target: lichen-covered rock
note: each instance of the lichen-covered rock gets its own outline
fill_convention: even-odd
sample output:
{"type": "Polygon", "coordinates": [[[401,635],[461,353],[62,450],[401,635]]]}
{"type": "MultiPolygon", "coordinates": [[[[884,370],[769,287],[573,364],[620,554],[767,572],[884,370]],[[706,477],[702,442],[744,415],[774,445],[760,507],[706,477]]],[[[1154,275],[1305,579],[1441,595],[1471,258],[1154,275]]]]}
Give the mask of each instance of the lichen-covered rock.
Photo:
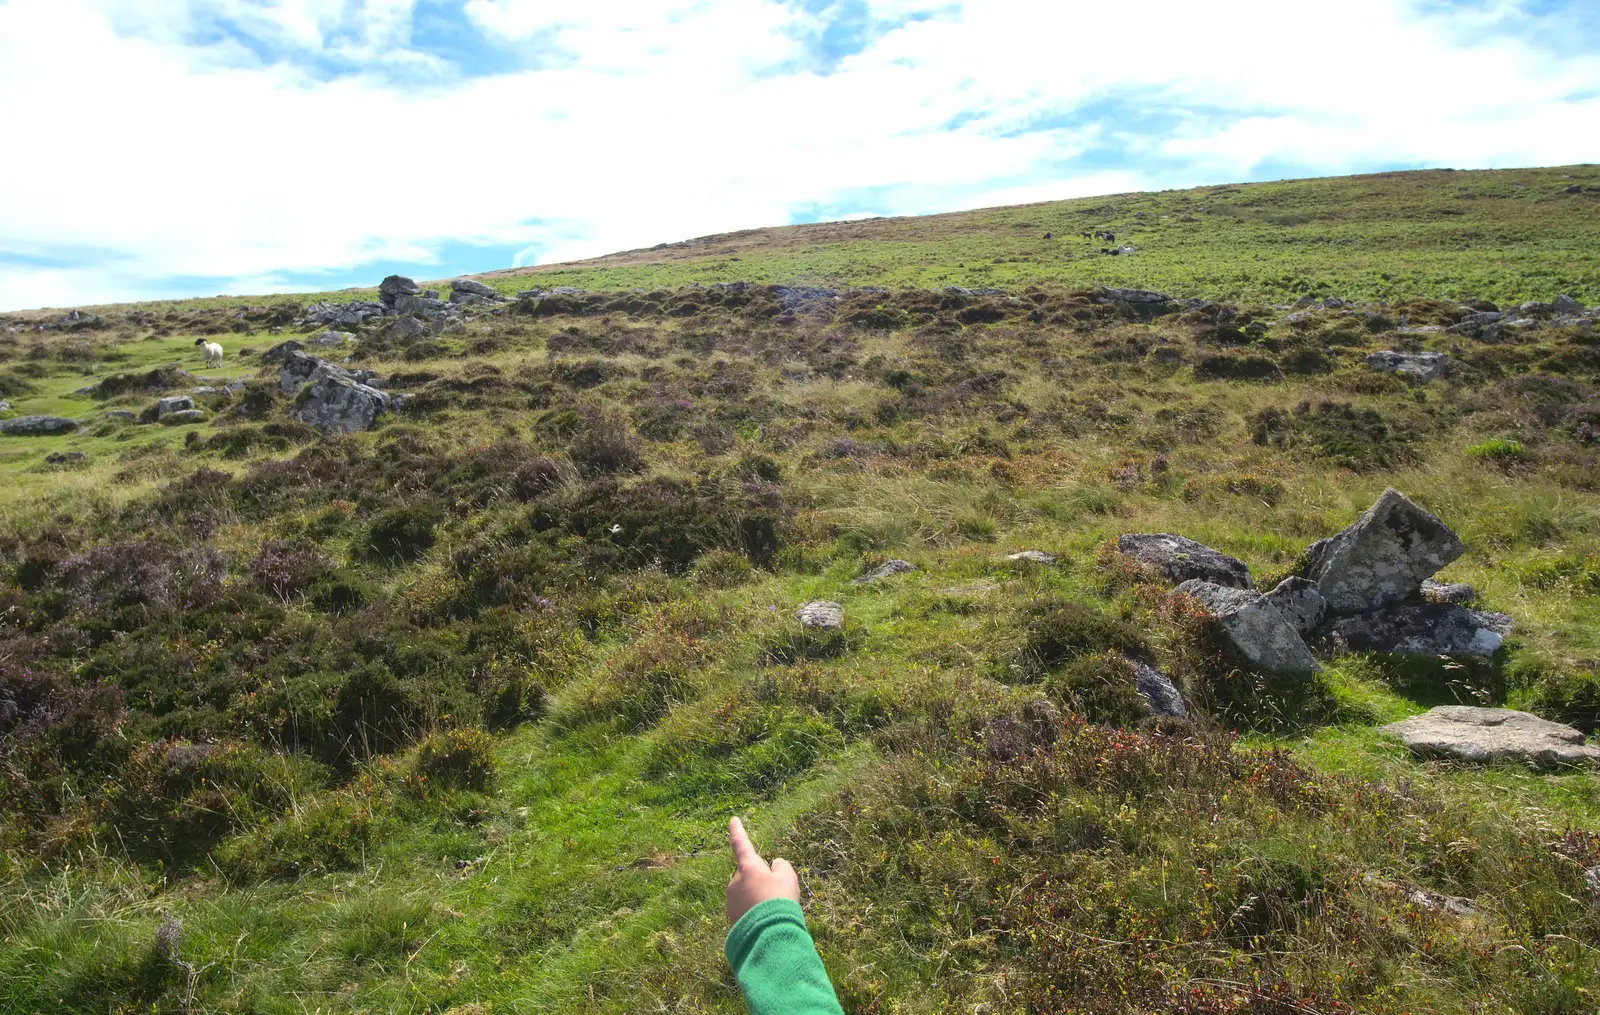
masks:
{"type": "Polygon", "coordinates": [[[1442,583],[1429,579],[1421,583],[1420,591],[1425,600],[1435,603],[1452,603],[1462,605],[1468,605],[1476,599],[1476,589],[1472,585],[1465,583],[1442,583]]]}
{"type": "Polygon", "coordinates": [[[389,411],[391,398],[387,393],[358,382],[327,364],[322,364],[303,387],[288,415],[324,432],[355,432],[369,429],[379,414],[389,411]]]}
{"type": "Polygon", "coordinates": [[[382,280],[379,286],[379,294],[380,300],[384,305],[392,307],[401,296],[419,295],[422,291],[415,281],[407,277],[396,275],[391,275],[382,280]]]}
{"type": "Polygon", "coordinates": [[[1340,615],[1363,613],[1415,597],[1422,582],[1459,557],[1464,548],[1460,540],[1443,522],[1393,489],[1387,489],[1361,517],[1337,535],[1314,543],[1307,551],[1310,562],[1309,577],[1316,582],[1331,614],[1340,615]]]}
{"type": "Polygon", "coordinates": [[[1007,559],[1013,561],[1025,561],[1044,566],[1050,566],[1055,564],[1057,559],[1055,556],[1043,551],[1033,550],[1026,550],[1007,555],[1007,559]]]}
{"type": "Polygon", "coordinates": [[[1118,546],[1121,552],[1156,570],[1169,581],[1179,583],[1197,579],[1219,585],[1242,589],[1252,589],[1254,583],[1247,567],[1243,562],[1189,538],[1171,533],[1125,534],[1118,538],[1118,546]]]}
{"type": "Polygon", "coordinates": [[[411,316],[402,316],[393,320],[385,329],[385,334],[394,340],[405,342],[421,337],[428,332],[428,327],[420,320],[411,316]]]}
{"type": "Polygon", "coordinates": [[[1365,360],[1369,369],[1380,372],[1397,373],[1425,380],[1431,380],[1446,376],[1451,362],[1442,353],[1428,352],[1408,353],[1390,350],[1371,353],[1365,360]]]}
{"type": "Polygon", "coordinates": [[[188,396],[173,396],[159,399],[155,407],[155,418],[159,421],[174,413],[195,409],[195,404],[193,398],[188,396]]]}
{"type": "Polygon", "coordinates": [[[852,584],[859,585],[870,584],[891,577],[915,571],[918,567],[910,562],[898,559],[891,559],[866,574],[854,579],[852,584]]]}
{"type": "Polygon", "coordinates": [[[11,436],[27,436],[56,435],[76,432],[79,423],[67,418],[44,415],[28,415],[4,420],[0,420],[0,434],[11,436]]]}
{"type": "Polygon", "coordinates": [[[164,425],[171,426],[185,425],[203,422],[207,416],[204,410],[193,408],[170,412],[160,418],[160,422],[164,425]]]}
{"type": "Polygon", "coordinates": [[[1326,602],[1319,592],[1315,583],[1301,576],[1292,576],[1285,579],[1264,597],[1304,636],[1317,629],[1324,617],[1326,610],[1326,602]]]}
{"type": "Polygon", "coordinates": [[[1475,611],[1452,603],[1396,604],[1367,614],[1339,618],[1328,626],[1327,638],[1330,645],[1341,652],[1373,651],[1404,655],[1445,656],[1489,656],[1498,650],[1512,627],[1512,619],[1504,614],[1475,611]]]}
{"type": "Polygon", "coordinates": [[[287,394],[296,393],[320,371],[338,377],[350,378],[349,372],[343,368],[320,359],[298,350],[294,350],[287,353],[283,358],[279,376],[280,390],[287,394]]]}
{"type": "Polygon", "coordinates": [[[358,327],[370,320],[380,320],[384,317],[386,308],[383,304],[366,301],[352,301],[346,304],[338,304],[327,302],[313,304],[296,324],[300,327],[323,327],[327,328],[358,327]]]}
{"type": "Polygon", "coordinates": [[[812,601],[801,605],[796,611],[795,616],[803,627],[822,630],[842,630],[844,615],[843,607],[839,603],[831,601],[812,601]]]}
{"type": "Polygon", "coordinates": [[[1425,758],[1441,758],[1482,763],[1516,761],[1542,768],[1600,762],[1600,749],[1585,745],[1581,731],[1516,710],[1450,705],[1436,707],[1422,715],[1384,726],[1384,731],[1399,738],[1412,753],[1425,758]]]}
{"type": "Polygon", "coordinates": [[[339,345],[354,340],[355,336],[351,333],[338,331],[330,329],[313,336],[311,340],[315,345],[328,346],[339,345]]]}
{"type": "Polygon", "coordinates": [[[264,364],[280,363],[292,352],[302,351],[305,347],[301,341],[291,339],[277,344],[262,353],[259,359],[264,364]]]}
{"type": "Polygon", "coordinates": [[[1293,625],[1266,598],[1254,590],[1230,587],[1200,580],[1190,580],[1179,585],[1173,593],[1188,595],[1205,608],[1241,655],[1258,669],[1273,674],[1307,674],[1319,672],[1320,666],[1293,625]]]}
{"type": "Polygon", "coordinates": [[[1185,718],[1188,714],[1180,693],[1172,681],[1150,664],[1140,659],[1127,657],[1134,670],[1136,689],[1145,700],[1153,714],[1173,718],[1185,718]]]}

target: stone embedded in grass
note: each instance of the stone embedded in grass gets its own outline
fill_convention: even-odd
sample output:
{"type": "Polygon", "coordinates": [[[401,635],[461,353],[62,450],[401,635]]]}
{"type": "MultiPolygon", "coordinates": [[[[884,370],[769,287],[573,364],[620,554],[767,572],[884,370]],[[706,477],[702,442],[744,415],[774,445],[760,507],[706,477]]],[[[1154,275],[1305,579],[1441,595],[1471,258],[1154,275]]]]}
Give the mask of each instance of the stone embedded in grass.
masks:
{"type": "Polygon", "coordinates": [[[155,418],[159,421],[163,421],[173,413],[196,409],[193,398],[188,396],[174,396],[159,399],[155,407],[155,418]]]}
{"type": "Polygon", "coordinates": [[[294,407],[287,413],[293,418],[309,424],[322,432],[354,432],[369,429],[377,416],[390,410],[391,398],[387,393],[353,379],[342,371],[336,373],[326,369],[329,365],[323,364],[303,387],[294,407]]]}
{"type": "Polygon", "coordinates": [[[1382,727],[1385,732],[1397,737],[1412,753],[1420,757],[1449,759],[1481,763],[1516,761],[1542,768],[1600,762],[1600,749],[1585,746],[1583,733],[1569,726],[1541,719],[1528,713],[1509,709],[1449,705],[1436,707],[1422,715],[1382,727]]]}
{"type": "Polygon", "coordinates": [[[1328,642],[1341,652],[1375,651],[1401,655],[1441,656],[1491,656],[1499,649],[1513,625],[1511,618],[1504,614],[1475,611],[1453,603],[1430,603],[1391,606],[1371,613],[1340,618],[1330,625],[1327,632],[1328,642]]]}
{"type": "Polygon", "coordinates": [[[1189,538],[1169,533],[1151,534],[1125,534],[1118,538],[1118,547],[1121,552],[1158,571],[1169,581],[1177,583],[1196,579],[1218,585],[1241,589],[1252,589],[1254,583],[1247,566],[1239,560],[1189,538]]]}
{"type": "Polygon", "coordinates": [[[1326,602],[1318,590],[1315,582],[1300,576],[1290,576],[1282,581],[1271,591],[1264,596],[1303,636],[1308,635],[1320,626],[1326,611],[1326,602]]]}
{"type": "Polygon", "coordinates": [[[1295,628],[1266,597],[1253,590],[1229,587],[1197,579],[1184,582],[1173,593],[1188,595],[1206,609],[1242,656],[1256,667],[1270,674],[1307,674],[1319,672],[1320,666],[1295,628]]]}
{"type": "Polygon", "coordinates": [[[56,435],[77,432],[78,423],[70,419],[45,415],[28,415],[0,421],[0,434],[11,436],[27,436],[56,435]]]}
{"type": "Polygon", "coordinates": [[[917,566],[907,561],[898,559],[891,559],[866,574],[854,579],[852,584],[857,585],[871,584],[884,579],[918,570],[917,566]]]}
{"type": "Polygon", "coordinates": [[[87,459],[85,453],[77,451],[70,452],[53,452],[45,456],[45,463],[51,465],[66,465],[82,463],[87,459]]]}
{"type": "Polygon", "coordinates": [[[1134,671],[1136,689],[1149,706],[1153,714],[1173,718],[1186,718],[1188,714],[1180,693],[1171,680],[1147,662],[1130,656],[1126,656],[1134,671]]]}
{"type": "Polygon", "coordinates": [[[206,414],[203,409],[189,408],[169,412],[158,420],[163,425],[172,426],[192,424],[203,422],[206,418],[206,414]]]}
{"type": "Polygon", "coordinates": [[[1468,605],[1476,599],[1476,589],[1472,585],[1465,583],[1441,583],[1430,579],[1422,581],[1420,591],[1426,600],[1433,603],[1451,603],[1461,605],[1468,605]]]}
{"type": "Polygon", "coordinates": [[[1443,377],[1449,370],[1451,362],[1444,354],[1431,352],[1406,353],[1393,350],[1383,350],[1366,356],[1366,363],[1369,369],[1377,372],[1396,373],[1424,380],[1431,380],[1443,377]]]}
{"type": "Polygon", "coordinates": [[[1550,306],[1553,313],[1562,316],[1580,316],[1585,312],[1585,308],[1578,301],[1567,295],[1561,294],[1555,297],[1550,306]]]}
{"type": "Polygon", "coordinates": [[[1007,559],[1013,561],[1025,561],[1044,566],[1053,566],[1058,558],[1046,552],[1035,550],[1026,550],[1007,555],[1007,559]]]}
{"type": "Polygon", "coordinates": [[[1311,562],[1308,576],[1316,581],[1331,613],[1341,615],[1364,613],[1415,597],[1422,582],[1459,557],[1464,549],[1459,537],[1440,520],[1392,488],[1385,491],[1361,517],[1337,535],[1312,544],[1306,552],[1311,562]]]}
{"type": "Polygon", "coordinates": [[[812,601],[802,605],[796,610],[795,617],[804,628],[822,630],[839,630],[843,628],[844,611],[842,605],[832,601],[812,601]]]}
{"type": "Polygon", "coordinates": [[[355,334],[328,329],[314,336],[311,340],[313,344],[325,346],[339,345],[354,340],[355,334]]]}

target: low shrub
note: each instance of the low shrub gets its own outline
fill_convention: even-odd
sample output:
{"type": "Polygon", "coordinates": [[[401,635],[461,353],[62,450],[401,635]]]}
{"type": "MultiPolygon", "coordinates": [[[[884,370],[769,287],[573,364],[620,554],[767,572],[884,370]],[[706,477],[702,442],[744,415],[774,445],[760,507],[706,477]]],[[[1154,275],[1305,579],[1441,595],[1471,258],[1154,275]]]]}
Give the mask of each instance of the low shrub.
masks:
{"type": "Polygon", "coordinates": [[[1375,409],[1359,409],[1348,403],[1321,402],[1314,406],[1308,402],[1299,404],[1292,412],[1277,408],[1267,408],[1246,419],[1254,444],[1294,451],[1357,471],[1370,471],[1398,466],[1411,459],[1413,435],[1409,427],[1396,427],[1375,409]]]}
{"type": "Polygon", "coordinates": [[[1120,727],[1133,727],[1148,714],[1149,709],[1136,687],[1134,666],[1127,657],[1116,651],[1079,656],[1043,681],[1045,688],[1071,710],[1085,717],[1091,722],[1120,727]]]}
{"type": "Polygon", "coordinates": [[[1551,720],[1573,726],[1588,736],[1600,732],[1600,673],[1592,669],[1581,671],[1551,668],[1534,687],[1531,708],[1537,714],[1551,720]]]}
{"type": "Polygon", "coordinates": [[[1465,450],[1469,456],[1481,461],[1500,462],[1518,460],[1524,457],[1527,449],[1520,441],[1508,438],[1494,437],[1470,446],[1465,450]]]}
{"type": "Polygon", "coordinates": [[[433,732],[421,740],[406,781],[408,788],[416,792],[426,793],[432,789],[486,791],[492,789],[497,778],[498,766],[494,756],[495,741],[491,735],[480,729],[458,728],[433,732]]]}
{"type": "Polygon", "coordinates": [[[359,867],[378,839],[383,825],[374,806],[383,799],[374,786],[365,784],[301,799],[287,814],[270,824],[236,835],[221,844],[211,857],[226,876],[246,881],[288,879],[359,867]]]}
{"type": "Polygon", "coordinates": [[[389,509],[380,513],[373,519],[359,548],[359,555],[388,564],[394,564],[415,560],[435,544],[435,527],[443,520],[443,511],[435,502],[423,501],[389,509]]]}
{"type": "MultiPolygon", "coordinates": [[[[1012,663],[1014,669],[1026,679],[1035,680],[1083,657],[1115,652],[1149,657],[1150,649],[1142,633],[1131,624],[1085,604],[1069,601],[1047,601],[1034,604],[1025,612],[1021,644],[1012,663]]],[[[1091,679],[1092,667],[1084,672],[1085,679],[1091,679]]]]}
{"type": "Polygon", "coordinates": [[[709,648],[699,639],[683,631],[662,627],[644,634],[606,662],[602,670],[572,691],[563,717],[567,722],[618,719],[631,729],[650,725],[680,702],[697,699],[702,690],[697,675],[712,660],[709,648]]]}

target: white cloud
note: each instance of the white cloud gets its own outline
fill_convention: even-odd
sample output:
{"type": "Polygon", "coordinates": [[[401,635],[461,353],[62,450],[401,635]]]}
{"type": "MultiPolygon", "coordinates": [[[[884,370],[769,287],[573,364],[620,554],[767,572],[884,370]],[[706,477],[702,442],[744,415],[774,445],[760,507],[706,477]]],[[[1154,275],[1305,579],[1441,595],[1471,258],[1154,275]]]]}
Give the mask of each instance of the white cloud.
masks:
{"type": "Polygon", "coordinates": [[[1600,121],[1598,100],[1566,97],[1600,90],[1600,58],[1554,56],[1504,32],[1471,33],[1482,14],[1423,18],[1391,0],[1289,5],[1265,0],[1084,2],[872,0],[870,14],[893,21],[931,14],[881,35],[826,76],[801,69],[815,17],[764,0],[629,0],[581,6],[547,0],[470,0],[462,10],[502,46],[550,43],[566,56],[542,69],[400,87],[380,67],[431,67],[439,58],[414,50],[408,27],[414,0],[188,0],[168,6],[129,0],[0,0],[0,91],[10,136],[34,143],[0,162],[0,251],[75,246],[126,255],[69,269],[0,269],[0,307],[99,301],[149,295],[175,275],[220,279],[216,286],[274,285],[285,274],[346,269],[370,261],[427,262],[444,241],[487,244],[554,261],[788,219],[792,206],[838,206],[852,194],[873,193],[872,212],[899,214],[1245,178],[1266,161],[1298,163],[1332,173],[1399,161],[1469,166],[1559,164],[1593,156],[1581,124],[1600,121]],[[241,60],[235,44],[185,45],[196,24],[222,14],[282,48],[334,57],[373,70],[323,81],[294,62],[241,60]],[[1078,167],[1073,159],[1113,138],[1126,146],[1124,165],[1078,167]],[[1075,123],[1074,111],[1114,100],[1128,115],[1075,123]],[[1178,127],[1154,134],[1131,110],[1178,115],[1178,127]]]}

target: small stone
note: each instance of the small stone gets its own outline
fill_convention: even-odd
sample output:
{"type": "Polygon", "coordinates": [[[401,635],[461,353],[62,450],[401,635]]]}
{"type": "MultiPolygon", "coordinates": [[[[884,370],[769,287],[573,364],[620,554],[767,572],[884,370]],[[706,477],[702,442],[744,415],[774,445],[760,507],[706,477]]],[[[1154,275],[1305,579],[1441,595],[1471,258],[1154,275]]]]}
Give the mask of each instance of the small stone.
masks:
{"type": "Polygon", "coordinates": [[[1151,534],[1124,534],[1117,541],[1121,552],[1160,572],[1167,580],[1176,583],[1197,579],[1223,586],[1244,589],[1254,588],[1254,582],[1244,562],[1184,536],[1168,533],[1151,534]]]}
{"type": "Polygon", "coordinates": [[[831,601],[812,601],[802,605],[796,610],[795,617],[805,629],[836,630],[842,629],[844,614],[843,608],[839,603],[831,601]]]}
{"type": "Polygon", "coordinates": [[[1318,590],[1315,582],[1300,576],[1290,576],[1264,596],[1302,636],[1308,635],[1320,626],[1326,610],[1326,602],[1318,590]]]}
{"type": "Polygon", "coordinates": [[[1561,316],[1580,316],[1585,312],[1583,306],[1576,300],[1567,295],[1563,294],[1556,297],[1551,303],[1551,308],[1554,313],[1561,316]]]}
{"type": "Polygon", "coordinates": [[[1188,714],[1180,693],[1171,680],[1147,662],[1131,657],[1126,657],[1134,669],[1136,689],[1146,701],[1153,714],[1173,718],[1185,718],[1188,714]]]}
{"type": "Polygon", "coordinates": [[[354,340],[354,334],[329,329],[322,332],[312,338],[312,344],[327,346],[339,345],[354,340]]]}
{"type": "Polygon", "coordinates": [[[1026,561],[1043,566],[1053,566],[1058,558],[1046,552],[1035,550],[1026,550],[1007,555],[1007,559],[1013,561],[1026,561]]]}
{"type": "Polygon", "coordinates": [[[1436,707],[1420,716],[1384,726],[1382,730],[1398,738],[1413,754],[1425,758],[1441,758],[1481,763],[1516,761],[1542,768],[1600,762],[1600,749],[1587,746],[1579,730],[1516,710],[1454,705],[1436,707]]]}
{"type": "Polygon", "coordinates": [[[1564,188],[1563,194],[1578,194],[1582,193],[1582,189],[1581,185],[1575,184],[1571,184],[1564,188]]]}
{"type": "Polygon", "coordinates": [[[1421,594],[1427,601],[1435,603],[1450,603],[1467,606],[1475,600],[1477,594],[1474,586],[1466,583],[1441,583],[1428,578],[1421,583],[1421,594]]]}
{"type": "Polygon", "coordinates": [[[1439,520],[1392,488],[1385,491],[1361,517],[1336,536],[1316,542],[1306,551],[1312,563],[1308,576],[1315,581],[1332,614],[1358,614],[1415,597],[1422,582],[1459,557],[1464,549],[1459,537],[1439,520]]]}
{"type": "Polygon", "coordinates": [[[1319,672],[1320,666],[1297,631],[1277,608],[1257,591],[1228,587],[1200,580],[1189,580],[1178,586],[1174,593],[1188,595],[1205,608],[1243,657],[1261,670],[1274,674],[1309,674],[1319,672]]]}
{"type": "Polygon", "coordinates": [[[854,579],[852,585],[867,585],[891,577],[916,571],[918,567],[910,562],[898,559],[891,559],[866,574],[854,579]]]}

